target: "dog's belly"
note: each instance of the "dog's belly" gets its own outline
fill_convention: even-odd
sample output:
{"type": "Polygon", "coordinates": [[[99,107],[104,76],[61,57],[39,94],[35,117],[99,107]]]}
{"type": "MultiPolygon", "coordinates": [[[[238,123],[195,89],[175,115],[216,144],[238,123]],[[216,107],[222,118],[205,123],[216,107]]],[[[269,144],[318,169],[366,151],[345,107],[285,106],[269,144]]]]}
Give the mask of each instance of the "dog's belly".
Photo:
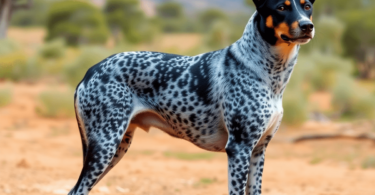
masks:
{"type": "Polygon", "coordinates": [[[208,123],[204,125],[203,120],[198,120],[194,123],[185,123],[187,117],[182,113],[178,114],[182,122],[180,123],[177,116],[172,116],[164,117],[154,111],[150,110],[144,110],[132,118],[131,125],[142,128],[147,131],[152,127],[155,127],[161,130],[174,137],[183,139],[188,141],[203,149],[210,151],[225,151],[225,146],[228,138],[228,134],[223,122],[219,122],[212,126],[206,125],[215,121],[205,121],[208,123]]]}

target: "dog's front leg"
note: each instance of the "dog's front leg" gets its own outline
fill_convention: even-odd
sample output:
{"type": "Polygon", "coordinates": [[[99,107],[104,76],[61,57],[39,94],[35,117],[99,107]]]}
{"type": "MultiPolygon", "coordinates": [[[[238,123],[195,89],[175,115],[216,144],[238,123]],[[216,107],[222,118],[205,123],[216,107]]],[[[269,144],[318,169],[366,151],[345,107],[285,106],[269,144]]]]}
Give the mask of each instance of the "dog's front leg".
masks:
{"type": "Polygon", "coordinates": [[[262,178],[264,166],[265,154],[267,144],[261,144],[257,145],[252,152],[249,175],[247,183],[246,195],[261,195],[262,182],[262,178]]]}
{"type": "Polygon", "coordinates": [[[236,143],[234,143],[229,141],[226,148],[226,152],[228,157],[228,179],[229,191],[229,195],[245,195],[246,186],[250,169],[250,159],[252,151],[252,146],[236,143]]]}
{"type": "Polygon", "coordinates": [[[225,104],[225,108],[224,117],[229,136],[225,149],[228,157],[228,177],[229,195],[245,195],[250,168],[251,157],[253,152],[253,150],[260,140],[265,129],[264,121],[265,119],[258,115],[256,109],[248,113],[249,109],[242,109],[235,107],[238,105],[243,105],[243,103],[239,104],[232,104],[237,100],[228,96],[228,103],[225,104]]]}

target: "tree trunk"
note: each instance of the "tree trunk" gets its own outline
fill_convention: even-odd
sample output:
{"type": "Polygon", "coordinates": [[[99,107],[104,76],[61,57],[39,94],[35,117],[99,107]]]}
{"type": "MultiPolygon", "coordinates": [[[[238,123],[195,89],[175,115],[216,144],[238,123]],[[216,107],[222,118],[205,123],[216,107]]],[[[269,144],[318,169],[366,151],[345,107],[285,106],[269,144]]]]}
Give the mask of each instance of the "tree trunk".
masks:
{"type": "Polygon", "coordinates": [[[10,0],[0,0],[0,39],[6,38],[8,26],[10,19],[12,8],[12,1],[10,0]]]}
{"type": "Polygon", "coordinates": [[[32,5],[32,0],[28,0],[26,4],[17,4],[17,0],[0,0],[0,39],[2,39],[6,38],[8,26],[10,22],[13,10],[14,11],[20,9],[27,9],[31,7],[32,5]]]}
{"type": "Polygon", "coordinates": [[[375,48],[367,48],[365,52],[364,50],[365,56],[358,64],[358,67],[359,75],[361,79],[375,79],[375,48]]]}

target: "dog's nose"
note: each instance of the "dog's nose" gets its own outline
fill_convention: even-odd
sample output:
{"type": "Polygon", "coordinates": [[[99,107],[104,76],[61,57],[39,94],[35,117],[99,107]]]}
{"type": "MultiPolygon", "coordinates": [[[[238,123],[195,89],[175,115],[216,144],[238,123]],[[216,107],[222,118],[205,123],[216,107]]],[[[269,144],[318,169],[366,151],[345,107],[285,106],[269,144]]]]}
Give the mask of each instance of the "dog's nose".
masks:
{"type": "Polygon", "coordinates": [[[303,21],[299,23],[300,29],[305,33],[311,33],[313,31],[314,27],[313,23],[312,23],[309,21],[303,21]]]}

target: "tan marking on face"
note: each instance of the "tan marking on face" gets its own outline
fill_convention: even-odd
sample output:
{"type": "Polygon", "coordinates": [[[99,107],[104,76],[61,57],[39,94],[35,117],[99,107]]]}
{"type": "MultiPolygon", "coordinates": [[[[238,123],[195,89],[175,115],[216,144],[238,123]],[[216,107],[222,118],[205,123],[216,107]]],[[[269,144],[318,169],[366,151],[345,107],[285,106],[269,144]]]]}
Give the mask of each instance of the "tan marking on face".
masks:
{"type": "Polygon", "coordinates": [[[313,16],[311,14],[310,19],[312,22],[313,20],[313,16]]]}
{"type": "Polygon", "coordinates": [[[282,22],[284,23],[281,23],[276,27],[275,28],[276,37],[281,38],[281,34],[282,35],[290,36],[290,28],[286,22],[282,22]]]}
{"type": "MultiPolygon", "coordinates": [[[[275,28],[275,35],[277,38],[278,39],[275,45],[276,47],[279,51],[280,55],[284,57],[284,58],[288,58],[293,50],[295,45],[297,44],[293,43],[292,43],[284,41],[281,37],[281,35],[286,35],[284,36],[292,37],[292,35],[290,33],[290,26],[286,23],[284,22],[282,23],[276,27],[275,28]]],[[[294,24],[298,26],[298,21],[296,24],[296,22],[292,24],[292,28],[294,24]]]]}
{"type": "Polygon", "coordinates": [[[273,19],[271,15],[267,17],[266,22],[266,26],[269,28],[273,28],[274,27],[273,24],[273,19]]]}
{"type": "Polygon", "coordinates": [[[292,26],[291,24],[292,29],[297,29],[299,25],[299,23],[300,22],[296,21],[292,23],[292,26]]]}
{"type": "Polygon", "coordinates": [[[302,4],[305,4],[307,2],[304,0],[300,0],[301,5],[302,4]]]}
{"type": "Polygon", "coordinates": [[[288,0],[286,2],[285,0],[285,5],[290,6],[291,4],[292,3],[288,0]]]}

